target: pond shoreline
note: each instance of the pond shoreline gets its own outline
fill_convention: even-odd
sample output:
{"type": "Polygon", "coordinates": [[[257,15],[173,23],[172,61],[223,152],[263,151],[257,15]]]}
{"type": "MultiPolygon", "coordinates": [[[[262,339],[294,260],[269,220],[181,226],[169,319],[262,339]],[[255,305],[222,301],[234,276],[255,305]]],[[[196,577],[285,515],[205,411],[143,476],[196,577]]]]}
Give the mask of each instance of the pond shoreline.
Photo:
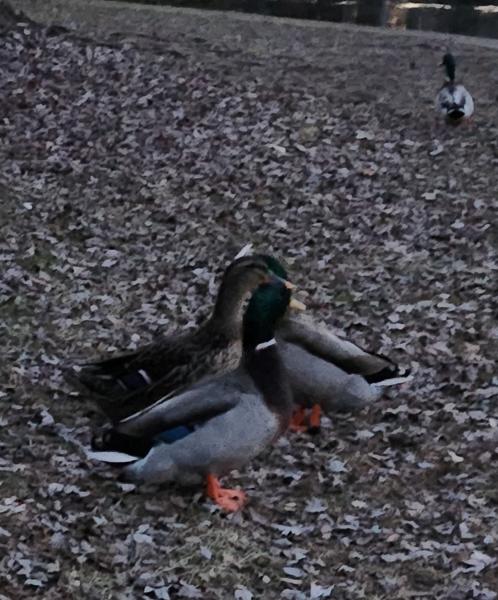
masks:
{"type": "Polygon", "coordinates": [[[446,45],[450,39],[452,44],[473,46],[498,50],[498,39],[415,30],[403,30],[348,23],[339,23],[327,21],[307,20],[230,11],[164,6],[107,0],[47,0],[42,4],[36,0],[16,0],[15,8],[37,21],[68,26],[83,31],[101,31],[104,23],[106,32],[111,27],[115,31],[121,33],[125,31],[141,35],[157,35],[162,26],[167,24],[173,19],[184,17],[202,20],[210,23],[214,21],[221,26],[235,26],[239,21],[254,24],[261,23],[268,27],[290,27],[347,32],[375,36],[385,36],[407,38],[438,42],[446,45]]]}

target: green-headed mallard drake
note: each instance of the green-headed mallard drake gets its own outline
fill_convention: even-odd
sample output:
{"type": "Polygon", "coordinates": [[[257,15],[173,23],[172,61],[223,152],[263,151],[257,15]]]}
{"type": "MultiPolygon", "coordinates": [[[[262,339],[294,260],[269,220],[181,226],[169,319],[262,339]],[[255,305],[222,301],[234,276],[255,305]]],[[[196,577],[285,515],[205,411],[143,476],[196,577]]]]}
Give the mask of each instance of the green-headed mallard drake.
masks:
{"type": "Polygon", "coordinates": [[[452,54],[448,52],[444,56],[441,65],[445,67],[447,80],[438,93],[436,100],[436,109],[445,119],[447,123],[454,124],[458,124],[470,118],[474,111],[474,102],[472,97],[465,87],[460,83],[455,83],[455,76],[456,62],[452,54]]]}
{"type": "Polygon", "coordinates": [[[90,362],[69,370],[70,379],[76,378],[90,393],[100,408],[111,421],[115,423],[158,400],[176,394],[184,387],[195,383],[204,376],[224,372],[237,365],[241,354],[240,342],[243,305],[250,292],[263,282],[268,281],[272,274],[272,266],[279,266],[271,258],[259,256],[243,256],[239,254],[224,272],[212,315],[195,330],[187,332],[176,331],[161,337],[155,342],[139,350],[95,362],[90,362]]]}
{"type": "Polygon", "coordinates": [[[281,280],[273,279],[271,283],[262,284],[252,295],[243,319],[243,351],[239,367],[231,373],[209,379],[180,394],[125,420],[104,438],[103,451],[89,453],[90,458],[113,462],[133,461],[124,471],[124,479],[129,481],[158,483],[174,481],[185,484],[193,484],[205,480],[207,495],[226,510],[238,510],[243,504],[246,496],[240,491],[221,488],[218,477],[244,465],[267,447],[288,428],[292,412],[292,394],[274,336],[277,322],[284,314],[290,301],[290,292],[281,280]]]}
{"type": "MultiPolygon", "coordinates": [[[[305,409],[311,408],[309,423],[311,432],[318,431],[322,409],[328,413],[358,410],[376,401],[381,397],[384,387],[400,384],[412,380],[411,376],[404,372],[389,358],[364,349],[335,335],[323,325],[319,325],[302,314],[294,316],[289,312],[279,324],[277,332],[280,353],[287,369],[295,403],[298,407],[292,421],[292,428],[296,430],[304,430],[305,409]]],[[[283,266],[274,258],[263,255],[259,255],[276,275],[286,282],[288,276],[283,266]]],[[[304,304],[300,306],[296,303],[296,308],[304,308],[304,304]]]]}
{"type": "Polygon", "coordinates": [[[328,413],[358,410],[380,399],[384,387],[409,381],[411,377],[402,376],[398,365],[388,358],[366,350],[333,334],[324,326],[315,324],[309,319],[287,316],[278,328],[277,335],[281,355],[288,372],[295,403],[299,408],[293,420],[293,428],[300,428],[304,419],[304,409],[311,408],[310,431],[315,431],[319,429],[321,409],[328,413]]]}

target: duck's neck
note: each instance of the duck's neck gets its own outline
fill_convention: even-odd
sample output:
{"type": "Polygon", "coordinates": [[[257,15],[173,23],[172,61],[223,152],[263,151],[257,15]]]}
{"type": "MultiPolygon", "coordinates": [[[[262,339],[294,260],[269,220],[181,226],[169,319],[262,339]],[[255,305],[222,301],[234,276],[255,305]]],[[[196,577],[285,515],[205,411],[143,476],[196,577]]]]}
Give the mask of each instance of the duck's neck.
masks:
{"type": "Polygon", "coordinates": [[[265,403],[271,411],[277,414],[281,427],[281,433],[289,426],[293,405],[293,398],[285,367],[278,351],[278,346],[274,338],[269,339],[249,347],[245,344],[243,359],[244,366],[263,397],[265,403]]]}
{"type": "Polygon", "coordinates": [[[455,65],[451,63],[446,63],[445,66],[446,73],[447,79],[450,84],[453,84],[455,80],[455,65]]]}
{"type": "Polygon", "coordinates": [[[217,297],[214,310],[211,318],[211,322],[217,331],[225,335],[230,339],[239,339],[241,334],[241,327],[244,302],[251,291],[247,289],[247,284],[242,281],[230,281],[224,280],[221,284],[217,297]]]}

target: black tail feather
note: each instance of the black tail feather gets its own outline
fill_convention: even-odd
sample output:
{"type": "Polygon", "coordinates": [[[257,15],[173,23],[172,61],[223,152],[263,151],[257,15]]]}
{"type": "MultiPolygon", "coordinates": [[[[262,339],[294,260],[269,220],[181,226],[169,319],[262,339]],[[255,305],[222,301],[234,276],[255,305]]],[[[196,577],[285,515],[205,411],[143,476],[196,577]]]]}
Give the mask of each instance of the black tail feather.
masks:
{"type": "Polygon", "coordinates": [[[455,121],[459,121],[460,120],[465,116],[465,112],[463,111],[461,107],[457,107],[451,108],[449,109],[447,115],[448,119],[455,121]]]}
{"type": "Polygon", "coordinates": [[[380,371],[364,376],[366,381],[371,384],[379,383],[388,379],[399,377],[406,377],[410,375],[411,369],[401,369],[396,363],[392,362],[386,357],[381,354],[376,355],[390,362],[390,364],[380,371]]]}
{"type": "Polygon", "coordinates": [[[120,433],[113,429],[111,429],[104,432],[100,438],[93,437],[91,446],[93,451],[113,451],[120,452],[143,458],[148,454],[154,443],[152,439],[150,438],[132,436],[120,433]]]}

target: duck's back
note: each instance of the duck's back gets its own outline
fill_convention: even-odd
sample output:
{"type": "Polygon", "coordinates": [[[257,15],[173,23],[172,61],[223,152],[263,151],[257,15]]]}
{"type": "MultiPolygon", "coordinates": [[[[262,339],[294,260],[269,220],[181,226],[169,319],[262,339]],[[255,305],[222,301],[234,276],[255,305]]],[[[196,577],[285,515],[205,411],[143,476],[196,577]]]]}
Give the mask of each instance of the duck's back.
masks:
{"type": "Polygon", "coordinates": [[[239,341],[235,341],[209,327],[202,327],[196,331],[182,334],[173,334],[158,340],[141,351],[133,354],[120,356],[84,367],[79,376],[79,380],[93,395],[100,408],[113,422],[117,422],[163,398],[173,396],[206,376],[225,372],[235,367],[240,359],[241,350],[239,341]]]}

